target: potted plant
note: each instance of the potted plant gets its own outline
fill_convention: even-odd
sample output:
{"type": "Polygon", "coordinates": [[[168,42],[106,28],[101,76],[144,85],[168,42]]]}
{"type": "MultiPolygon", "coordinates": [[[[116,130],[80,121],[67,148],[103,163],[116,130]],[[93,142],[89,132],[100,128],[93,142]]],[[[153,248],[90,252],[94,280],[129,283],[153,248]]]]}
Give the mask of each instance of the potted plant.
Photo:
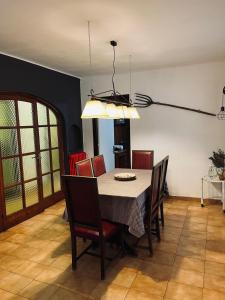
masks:
{"type": "Polygon", "coordinates": [[[215,167],[220,180],[225,180],[225,152],[223,150],[219,149],[218,150],[217,152],[213,151],[213,155],[210,157],[209,158],[212,162],[215,167]]]}

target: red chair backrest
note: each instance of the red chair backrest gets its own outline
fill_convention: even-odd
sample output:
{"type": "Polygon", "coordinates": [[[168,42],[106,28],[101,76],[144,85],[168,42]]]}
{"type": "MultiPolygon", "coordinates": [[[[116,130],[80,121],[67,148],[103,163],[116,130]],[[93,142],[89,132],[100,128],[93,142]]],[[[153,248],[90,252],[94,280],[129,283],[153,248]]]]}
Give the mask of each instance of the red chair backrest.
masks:
{"type": "Polygon", "coordinates": [[[105,173],[106,173],[105,163],[104,161],[104,157],[103,155],[99,155],[92,158],[92,163],[94,175],[95,176],[97,177],[105,173]]]}
{"type": "Polygon", "coordinates": [[[64,175],[62,177],[64,182],[64,186],[66,202],[68,213],[69,220],[73,225],[75,224],[84,225],[96,228],[101,228],[101,217],[100,213],[98,197],[98,193],[97,178],[95,177],[82,177],[78,176],[64,175]]]}
{"type": "Polygon", "coordinates": [[[86,153],[84,152],[76,152],[78,153],[73,153],[69,155],[69,163],[70,171],[70,175],[76,175],[76,164],[78,161],[85,160],[86,158],[86,153]]]}
{"type": "Polygon", "coordinates": [[[162,161],[162,170],[161,175],[160,190],[160,194],[162,194],[163,195],[165,183],[166,182],[166,178],[168,165],[169,156],[166,156],[162,161]]]}
{"type": "Polygon", "coordinates": [[[78,176],[84,176],[93,177],[93,172],[91,163],[90,159],[87,159],[76,163],[76,171],[78,176]]]}
{"type": "Polygon", "coordinates": [[[132,150],[132,168],[135,169],[147,169],[151,170],[153,169],[154,159],[154,151],[150,150],[132,150]]]}
{"type": "Polygon", "coordinates": [[[150,194],[149,200],[150,202],[148,205],[148,209],[147,214],[149,215],[148,218],[151,221],[152,218],[158,214],[159,203],[160,189],[161,172],[162,168],[162,162],[160,162],[155,166],[153,167],[151,183],[150,194]]]}

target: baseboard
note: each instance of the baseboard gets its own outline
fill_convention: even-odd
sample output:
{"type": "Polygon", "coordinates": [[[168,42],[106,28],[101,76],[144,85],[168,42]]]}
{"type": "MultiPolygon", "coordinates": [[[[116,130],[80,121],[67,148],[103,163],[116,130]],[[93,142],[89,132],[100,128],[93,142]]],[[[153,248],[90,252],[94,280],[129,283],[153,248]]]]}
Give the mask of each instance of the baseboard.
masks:
{"type": "MultiPolygon", "coordinates": [[[[195,197],[179,196],[170,196],[166,199],[169,201],[171,199],[178,200],[193,201],[199,201],[200,203],[201,199],[200,197],[195,197]]],[[[204,198],[204,203],[217,204],[218,204],[218,200],[216,199],[208,198],[204,198]]]]}
{"type": "Polygon", "coordinates": [[[194,197],[180,196],[170,196],[169,195],[168,200],[171,199],[181,200],[194,201],[200,201],[201,199],[202,198],[194,197]]]}

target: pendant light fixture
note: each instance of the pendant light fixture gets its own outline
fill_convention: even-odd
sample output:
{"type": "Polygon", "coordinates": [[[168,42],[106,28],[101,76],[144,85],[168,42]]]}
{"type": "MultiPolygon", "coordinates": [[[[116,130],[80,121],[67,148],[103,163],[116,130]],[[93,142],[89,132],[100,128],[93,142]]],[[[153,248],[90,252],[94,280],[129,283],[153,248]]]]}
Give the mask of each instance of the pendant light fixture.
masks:
{"type": "MultiPolygon", "coordinates": [[[[110,43],[113,48],[113,63],[112,86],[112,90],[110,90],[95,94],[92,87],[89,95],[90,99],[86,103],[83,111],[81,117],[83,119],[88,118],[88,119],[92,118],[111,119],[136,119],[140,118],[140,117],[135,107],[133,107],[131,101],[127,102],[126,98],[118,92],[116,91],[115,86],[114,77],[116,72],[115,69],[115,48],[117,45],[117,41],[110,41],[110,43]],[[102,96],[106,94],[111,97],[102,96]]],[[[92,68],[91,43],[90,25],[90,21],[88,21],[88,29],[89,51],[89,61],[91,77],[91,85],[93,88],[92,68]]],[[[131,72],[130,77],[131,79],[131,72]]]]}
{"type": "Polygon", "coordinates": [[[222,103],[219,113],[217,114],[217,118],[220,120],[225,120],[225,113],[224,100],[225,90],[225,86],[223,89],[222,99],[222,103]]]}

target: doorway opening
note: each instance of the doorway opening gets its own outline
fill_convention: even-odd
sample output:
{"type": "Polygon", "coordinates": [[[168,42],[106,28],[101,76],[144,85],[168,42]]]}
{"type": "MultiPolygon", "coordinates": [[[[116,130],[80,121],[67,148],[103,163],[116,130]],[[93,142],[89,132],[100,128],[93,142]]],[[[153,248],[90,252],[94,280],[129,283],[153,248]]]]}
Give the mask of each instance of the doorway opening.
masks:
{"type": "MultiPolygon", "coordinates": [[[[131,165],[130,160],[130,120],[126,119],[115,120],[103,119],[93,119],[92,123],[93,127],[93,139],[94,155],[104,154],[104,157],[107,171],[109,171],[116,167],[117,168],[130,168],[131,165]]],[[[129,95],[128,94],[120,96],[117,96],[118,101],[126,99],[129,103],[129,95]]],[[[109,97],[103,97],[106,98],[112,98],[111,96],[109,97]]]]}

